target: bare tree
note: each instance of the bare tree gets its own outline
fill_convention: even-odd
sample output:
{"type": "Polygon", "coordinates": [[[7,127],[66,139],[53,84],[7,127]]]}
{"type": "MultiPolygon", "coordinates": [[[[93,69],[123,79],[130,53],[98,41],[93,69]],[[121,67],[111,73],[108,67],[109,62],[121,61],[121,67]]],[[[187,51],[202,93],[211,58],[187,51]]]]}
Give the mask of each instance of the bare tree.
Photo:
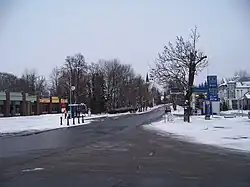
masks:
{"type": "Polygon", "coordinates": [[[61,73],[61,69],[57,67],[53,68],[53,69],[49,79],[50,80],[50,84],[49,88],[51,95],[61,95],[59,80],[62,72],[61,73]]]}
{"type": "Polygon", "coordinates": [[[234,75],[242,78],[243,77],[249,77],[250,75],[246,70],[238,70],[240,71],[236,71],[234,75]]]}
{"type": "Polygon", "coordinates": [[[74,102],[78,102],[84,99],[82,98],[87,96],[85,94],[85,88],[87,85],[89,81],[89,77],[87,76],[87,72],[88,68],[87,63],[85,60],[84,56],[80,53],[79,53],[72,56],[67,56],[65,62],[65,64],[63,68],[63,76],[66,76],[66,79],[64,79],[66,86],[70,90],[69,86],[74,85],[75,87],[75,89],[73,93],[73,98],[72,98],[74,102]]]}
{"type": "Polygon", "coordinates": [[[48,86],[46,78],[43,76],[38,76],[36,77],[35,88],[35,93],[36,95],[45,96],[49,95],[48,90],[48,86]]]}
{"type": "Polygon", "coordinates": [[[192,91],[195,75],[204,69],[203,68],[207,66],[208,62],[203,52],[197,49],[197,43],[200,37],[197,31],[197,26],[195,29],[191,31],[190,39],[185,41],[183,37],[177,37],[175,45],[170,42],[169,41],[168,46],[164,46],[164,51],[158,55],[158,58],[156,59],[155,66],[151,71],[151,75],[155,78],[157,82],[163,85],[168,85],[170,81],[172,81],[180,85],[184,88],[185,94],[185,100],[186,108],[184,116],[184,121],[190,122],[191,107],[190,106],[192,91]]]}
{"type": "Polygon", "coordinates": [[[8,73],[1,72],[0,75],[0,91],[6,91],[4,90],[13,91],[24,91],[22,90],[24,85],[21,85],[21,80],[16,76],[12,74],[8,73]]]}
{"type": "Polygon", "coordinates": [[[24,91],[30,94],[34,94],[42,96],[43,95],[48,95],[48,91],[47,82],[45,78],[46,77],[40,76],[38,75],[35,69],[30,70],[26,69],[22,76],[21,75],[21,79],[23,83],[23,91],[24,91]]]}

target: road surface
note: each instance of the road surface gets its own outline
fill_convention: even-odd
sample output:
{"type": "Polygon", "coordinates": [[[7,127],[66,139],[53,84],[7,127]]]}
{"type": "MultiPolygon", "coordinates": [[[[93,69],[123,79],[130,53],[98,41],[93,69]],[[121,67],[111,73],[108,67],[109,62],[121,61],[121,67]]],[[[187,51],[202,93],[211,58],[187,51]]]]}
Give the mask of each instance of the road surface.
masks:
{"type": "Polygon", "coordinates": [[[0,138],[0,159],[1,163],[0,172],[0,186],[5,187],[28,186],[45,187],[54,186],[121,187],[129,187],[133,186],[144,187],[188,186],[229,187],[250,186],[250,155],[246,153],[239,153],[228,150],[203,145],[187,143],[170,137],[163,137],[154,132],[145,131],[141,125],[160,118],[165,109],[161,108],[146,114],[116,117],[99,121],[83,126],[73,128],[56,130],[28,136],[10,137],[0,138]]]}

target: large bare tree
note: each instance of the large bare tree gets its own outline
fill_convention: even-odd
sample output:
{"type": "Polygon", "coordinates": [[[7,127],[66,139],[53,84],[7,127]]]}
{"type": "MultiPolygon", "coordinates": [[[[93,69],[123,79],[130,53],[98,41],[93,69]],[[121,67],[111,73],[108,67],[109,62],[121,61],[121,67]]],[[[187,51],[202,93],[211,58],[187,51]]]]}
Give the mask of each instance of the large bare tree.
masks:
{"type": "Polygon", "coordinates": [[[167,85],[171,82],[181,86],[184,90],[185,94],[185,103],[186,109],[184,115],[184,121],[190,122],[191,107],[190,106],[193,85],[194,83],[195,75],[202,71],[206,67],[208,63],[207,58],[202,51],[197,48],[197,43],[200,37],[199,33],[197,31],[197,26],[191,32],[190,39],[186,40],[181,36],[176,38],[175,44],[169,42],[164,48],[163,52],[159,53],[155,63],[155,68],[151,69],[151,74],[159,84],[163,85],[167,85]]]}

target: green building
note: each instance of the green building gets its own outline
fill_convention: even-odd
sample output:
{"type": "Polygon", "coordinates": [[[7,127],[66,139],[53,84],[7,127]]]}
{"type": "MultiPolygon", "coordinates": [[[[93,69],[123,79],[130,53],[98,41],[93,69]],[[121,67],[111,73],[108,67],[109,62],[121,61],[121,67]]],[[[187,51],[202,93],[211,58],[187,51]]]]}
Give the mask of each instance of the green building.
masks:
{"type": "Polygon", "coordinates": [[[11,92],[5,91],[7,92],[0,92],[0,116],[6,116],[4,117],[12,116],[16,116],[20,115],[23,116],[28,115],[32,115],[39,114],[39,97],[38,97],[34,95],[28,95],[27,93],[21,92],[11,92]]]}

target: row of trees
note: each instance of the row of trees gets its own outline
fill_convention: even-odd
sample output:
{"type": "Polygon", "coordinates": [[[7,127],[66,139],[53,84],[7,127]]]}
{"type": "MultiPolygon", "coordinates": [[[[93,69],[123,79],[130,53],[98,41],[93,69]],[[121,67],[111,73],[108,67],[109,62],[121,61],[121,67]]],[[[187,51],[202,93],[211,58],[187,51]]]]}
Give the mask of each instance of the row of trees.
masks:
{"type": "Polygon", "coordinates": [[[65,62],[59,67],[55,67],[52,71],[51,75],[47,81],[43,76],[39,76],[36,71],[26,70],[24,74],[20,78],[14,75],[6,73],[0,73],[0,90],[18,91],[17,92],[23,91],[32,94],[37,94],[44,97],[51,95],[54,96],[59,96],[70,99],[69,95],[72,95],[71,100],[72,103],[86,103],[91,108],[93,113],[99,113],[108,110],[125,107],[142,107],[149,105],[148,101],[153,98],[158,105],[161,101],[161,92],[155,87],[149,88],[148,82],[141,76],[136,74],[131,66],[131,65],[120,63],[118,59],[108,60],[101,60],[97,63],[87,63],[83,55],[79,53],[72,56],[67,56],[65,62]],[[74,86],[74,90],[70,89],[74,86]]]}
{"type": "Polygon", "coordinates": [[[10,73],[0,72],[0,91],[3,91],[8,90],[14,92],[20,92],[25,91],[26,93],[33,94],[39,94],[44,95],[48,94],[47,86],[48,87],[45,77],[41,76],[39,76],[35,70],[25,70],[21,77],[17,77],[17,76],[10,73]]]}

